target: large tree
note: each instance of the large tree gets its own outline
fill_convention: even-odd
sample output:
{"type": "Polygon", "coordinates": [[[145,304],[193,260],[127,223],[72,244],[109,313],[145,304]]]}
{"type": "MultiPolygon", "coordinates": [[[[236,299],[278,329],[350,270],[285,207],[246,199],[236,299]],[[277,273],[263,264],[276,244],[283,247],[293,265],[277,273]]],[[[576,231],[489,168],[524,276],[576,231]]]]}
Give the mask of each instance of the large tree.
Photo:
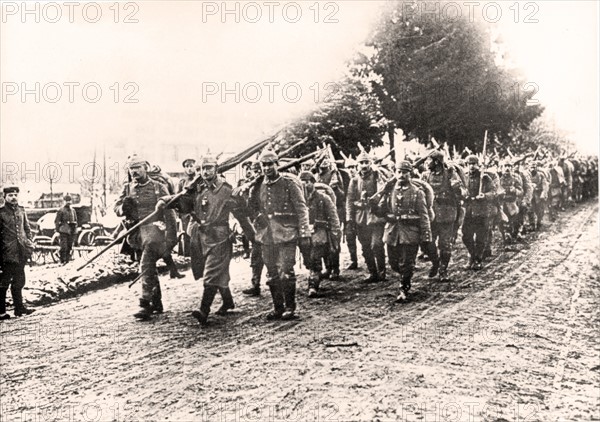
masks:
{"type": "Polygon", "coordinates": [[[528,105],[527,101],[535,95],[534,89],[526,90],[525,81],[516,70],[503,66],[492,46],[491,28],[482,22],[471,20],[466,10],[461,11],[461,16],[457,16],[457,3],[437,2],[419,2],[394,1],[389,3],[366,45],[372,48],[372,53],[359,54],[350,66],[354,74],[370,80],[374,91],[379,97],[383,113],[389,121],[388,129],[391,134],[396,126],[413,138],[418,138],[425,143],[431,136],[460,148],[466,146],[475,150],[480,149],[485,130],[503,139],[515,128],[525,130],[533,119],[542,113],[540,105],[528,105]],[[435,9],[438,13],[423,13],[435,9]]]}

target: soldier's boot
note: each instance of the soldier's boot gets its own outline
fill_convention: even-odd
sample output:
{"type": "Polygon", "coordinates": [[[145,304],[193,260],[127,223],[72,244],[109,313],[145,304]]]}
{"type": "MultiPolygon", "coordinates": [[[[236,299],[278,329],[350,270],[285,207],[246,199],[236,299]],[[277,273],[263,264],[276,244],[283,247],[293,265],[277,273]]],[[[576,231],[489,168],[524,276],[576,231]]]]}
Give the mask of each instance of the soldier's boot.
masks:
{"type": "Polygon", "coordinates": [[[274,309],[266,315],[266,320],[274,320],[281,319],[285,309],[284,304],[285,301],[284,296],[283,289],[279,281],[277,281],[276,284],[269,284],[269,288],[271,293],[274,309]]]}
{"type": "Polygon", "coordinates": [[[251,279],[252,287],[249,288],[242,291],[243,294],[251,296],[260,296],[260,281],[262,270],[262,268],[256,266],[252,266],[252,277],[251,279]]]}
{"type": "Polygon", "coordinates": [[[439,271],[440,281],[445,282],[450,281],[450,279],[448,273],[448,267],[451,256],[451,254],[447,252],[442,252],[440,258],[440,267],[439,271]]]}
{"type": "Polygon", "coordinates": [[[140,309],[134,314],[132,315],[136,318],[142,320],[148,320],[150,319],[152,315],[153,309],[151,302],[145,299],[140,299],[139,301],[139,305],[140,309]]]}
{"type": "Polygon", "coordinates": [[[162,302],[162,295],[160,285],[153,289],[152,299],[151,301],[152,309],[153,313],[160,314],[164,313],[164,308],[162,302]]]}
{"type": "Polygon", "coordinates": [[[401,284],[398,295],[395,302],[399,303],[406,302],[408,299],[409,293],[411,286],[411,284],[412,274],[405,274],[402,278],[401,284]]]}
{"type": "Polygon", "coordinates": [[[192,311],[191,315],[203,326],[207,324],[208,317],[212,303],[218,291],[218,287],[209,285],[205,285],[204,288],[203,295],[201,300],[200,309],[192,311]]]}
{"type": "Polygon", "coordinates": [[[6,304],[7,288],[0,288],[0,320],[5,320],[10,319],[10,315],[6,313],[6,304]]]}
{"type": "Polygon", "coordinates": [[[176,267],[172,267],[169,271],[170,271],[170,278],[173,279],[180,279],[185,277],[185,275],[181,274],[176,267]]]}
{"type": "Polygon", "coordinates": [[[308,293],[308,297],[311,298],[315,297],[318,295],[319,283],[319,274],[312,270],[308,280],[308,286],[309,288],[308,293]]]}
{"type": "Polygon", "coordinates": [[[433,278],[437,275],[440,268],[440,260],[436,249],[435,253],[432,253],[431,256],[432,266],[428,274],[428,278],[433,278]]]}
{"type": "Polygon", "coordinates": [[[475,258],[474,263],[472,269],[476,271],[483,269],[482,259],[480,257],[476,257],[478,258],[475,258]]]}
{"type": "Polygon", "coordinates": [[[227,315],[229,310],[235,309],[235,305],[232,294],[230,288],[220,288],[220,292],[223,300],[221,307],[216,311],[216,314],[221,315],[227,315]]]}
{"type": "Polygon", "coordinates": [[[387,279],[386,276],[386,264],[385,253],[382,249],[379,253],[375,254],[377,269],[377,273],[378,281],[384,281],[387,279]]]}
{"type": "Polygon", "coordinates": [[[296,308],[296,299],[295,301],[296,293],[296,285],[295,281],[289,281],[284,284],[283,289],[284,298],[285,304],[285,309],[281,317],[282,320],[291,320],[296,318],[295,312],[296,308]]]}
{"type": "Polygon", "coordinates": [[[30,315],[36,311],[33,309],[26,308],[23,302],[22,288],[16,287],[11,286],[11,293],[13,300],[14,308],[14,312],[15,316],[19,317],[25,315],[30,315]]]}
{"type": "Polygon", "coordinates": [[[472,270],[475,263],[475,258],[472,254],[471,256],[470,254],[469,261],[466,268],[464,269],[471,270],[472,270]]]}
{"type": "Polygon", "coordinates": [[[376,283],[380,281],[378,275],[377,266],[374,258],[372,256],[369,260],[365,259],[370,276],[362,281],[364,283],[376,283]]]}

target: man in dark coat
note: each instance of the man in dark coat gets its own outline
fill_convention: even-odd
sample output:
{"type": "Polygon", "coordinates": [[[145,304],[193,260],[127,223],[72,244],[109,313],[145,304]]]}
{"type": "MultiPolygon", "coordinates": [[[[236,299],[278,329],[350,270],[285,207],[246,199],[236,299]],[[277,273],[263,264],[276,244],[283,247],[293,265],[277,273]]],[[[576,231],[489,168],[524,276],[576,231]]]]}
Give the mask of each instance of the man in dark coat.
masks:
{"type": "Polygon", "coordinates": [[[264,150],[259,158],[265,179],[253,192],[250,199],[251,205],[259,212],[255,221],[256,239],[262,246],[264,264],[267,268],[267,283],[270,289],[274,306],[274,310],[267,315],[268,320],[279,319],[292,320],[295,316],[296,302],[295,298],[296,290],[296,278],[294,270],[296,247],[300,246],[301,251],[306,252],[310,247],[309,214],[300,181],[295,176],[279,172],[277,168],[279,159],[273,151],[264,150]]]}
{"type": "Polygon", "coordinates": [[[311,244],[310,253],[304,258],[310,272],[309,281],[309,288],[308,297],[316,297],[320,284],[322,266],[321,261],[334,254],[339,254],[339,245],[341,238],[341,233],[339,220],[336,208],[333,201],[328,195],[318,191],[315,187],[316,179],[314,174],[310,172],[302,171],[299,176],[304,186],[305,196],[309,210],[309,218],[311,230],[311,244]]]}
{"type": "Polygon", "coordinates": [[[75,211],[71,206],[72,199],[70,195],[66,195],[64,198],[65,205],[57,212],[55,219],[55,230],[60,236],[60,249],[59,253],[60,257],[60,262],[64,264],[68,263],[70,259],[75,236],[76,236],[77,222],[77,216],[75,211]]]}
{"type": "Polygon", "coordinates": [[[362,253],[368,268],[370,275],[364,282],[371,283],[385,280],[386,276],[384,243],[382,239],[385,225],[385,220],[375,215],[372,210],[368,200],[386,183],[380,173],[372,168],[372,158],[364,151],[357,158],[359,166],[359,172],[350,182],[346,199],[346,223],[348,227],[355,228],[358,239],[362,247],[362,253]]]}
{"type": "MultiPolygon", "coordinates": [[[[242,293],[251,296],[260,296],[261,289],[260,286],[260,282],[264,266],[262,255],[262,246],[256,239],[251,243],[250,261],[250,265],[252,273],[251,280],[251,287],[242,291],[242,293]]],[[[245,199],[251,221],[253,224],[258,215],[258,208],[250,205],[249,201],[256,187],[252,187],[248,193],[248,195],[242,195],[245,199]]],[[[260,162],[256,161],[251,163],[252,174],[249,180],[262,176],[262,170],[260,162]]]]}
{"type": "Polygon", "coordinates": [[[470,255],[469,269],[478,270],[483,269],[483,253],[485,248],[488,229],[490,222],[490,218],[494,210],[497,191],[497,185],[493,178],[486,173],[482,174],[482,170],[477,156],[471,155],[466,160],[469,167],[467,175],[467,193],[465,215],[462,231],[462,239],[470,255]]]}
{"type": "Polygon", "coordinates": [[[502,210],[508,219],[508,222],[503,223],[500,227],[503,235],[503,240],[507,243],[517,240],[519,217],[519,208],[518,204],[521,200],[523,196],[523,186],[521,177],[513,171],[513,166],[512,162],[508,161],[504,163],[502,175],[500,179],[501,194],[500,195],[502,210]]]}
{"type": "Polygon", "coordinates": [[[24,208],[18,205],[19,188],[15,186],[6,186],[3,190],[5,205],[0,210],[0,321],[11,318],[6,312],[6,294],[10,286],[14,307],[15,316],[29,315],[35,310],[26,308],[23,302],[22,290],[26,282],[24,266],[31,256],[33,250],[32,235],[29,223],[24,208]]]}
{"type": "Polygon", "coordinates": [[[429,216],[424,193],[411,182],[412,164],[408,161],[401,161],[397,167],[397,181],[391,191],[387,192],[380,201],[376,210],[377,214],[385,217],[384,241],[387,245],[391,268],[401,274],[401,284],[397,298],[398,302],[406,301],[411,285],[411,280],[414,272],[419,243],[431,241],[431,232],[429,216]]]}
{"type": "MultiPolygon", "coordinates": [[[[177,235],[174,210],[160,210],[157,214],[128,237],[128,241],[133,248],[141,250],[140,267],[140,272],[142,283],[142,294],[139,302],[140,310],[133,316],[141,320],[149,319],[154,312],[159,313],[163,312],[162,295],[156,266],[156,262],[167,253],[169,245],[176,244],[177,235]]],[[[154,212],[160,198],[168,195],[168,189],[162,184],[148,176],[149,163],[133,154],[128,161],[128,170],[132,181],[125,184],[120,196],[115,205],[114,210],[117,216],[123,216],[132,221],[140,221],[154,212]]]]}
{"type": "MultiPolygon", "coordinates": [[[[196,173],[196,160],[191,158],[186,158],[182,163],[184,170],[185,176],[180,179],[177,186],[176,192],[179,193],[183,191],[185,187],[191,183],[195,179],[196,173]]],[[[180,213],[180,217],[182,225],[183,237],[183,255],[190,257],[190,238],[187,233],[187,229],[191,219],[190,214],[180,213]]]]}
{"type": "Polygon", "coordinates": [[[533,161],[531,164],[531,179],[533,195],[532,196],[531,209],[529,214],[530,224],[533,231],[539,231],[542,225],[544,214],[545,214],[546,204],[548,198],[549,182],[544,172],[539,168],[541,164],[537,161],[533,161]]]}

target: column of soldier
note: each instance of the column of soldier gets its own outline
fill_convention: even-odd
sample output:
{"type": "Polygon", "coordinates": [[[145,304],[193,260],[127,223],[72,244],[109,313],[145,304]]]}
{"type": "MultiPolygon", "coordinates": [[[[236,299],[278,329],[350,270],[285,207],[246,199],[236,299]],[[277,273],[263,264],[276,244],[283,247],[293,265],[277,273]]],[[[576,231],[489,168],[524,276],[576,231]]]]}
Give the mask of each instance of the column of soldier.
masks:
{"type": "MultiPolygon", "coordinates": [[[[363,283],[378,283],[386,280],[386,255],[390,268],[400,276],[396,302],[408,301],[419,248],[431,260],[428,277],[450,282],[452,251],[460,235],[469,255],[468,270],[479,271],[492,253],[493,235],[499,230],[504,245],[521,241],[526,230],[539,231],[547,218],[554,222],[558,212],[575,203],[598,196],[598,158],[540,156],[538,152],[518,157],[508,156],[501,163],[498,157],[460,156],[450,161],[448,153],[437,148],[423,158],[402,160],[395,166],[391,160],[377,159],[363,150],[355,160],[346,156],[339,162],[332,159],[332,154],[308,154],[317,161],[300,159],[286,165],[272,149],[264,149],[257,160],[244,162],[245,176],[235,189],[220,175],[218,157],[207,155],[200,160],[186,159],[183,164],[186,175],[177,186],[170,185],[157,168],[134,154],[128,161],[129,179],[115,205],[115,212],[124,218],[124,228],[141,223],[122,243],[140,263],[141,296],[135,317],[145,321],[164,311],[156,263],[161,257],[171,267],[171,278],[180,277],[169,253],[177,243],[176,212],[180,215],[185,233],[185,253],[191,257],[191,269],[195,279],[203,279],[204,288],[199,308],[191,313],[201,325],[207,324],[212,303],[218,292],[222,298],[222,305],[216,313],[226,316],[235,306],[229,283],[229,269],[235,236],[230,227],[230,214],[235,217],[243,231],[252,273],[250,287],[242,293],[260,297],[262,270],[266,267],[266,282],[271,294],[274,309],[266,315],[267,320],[288,320],[296,318],[296,248],[300,250],[304,266],[309,270],[308,298],[318,297],[321,280],[340,280],[340,244],[347,244],[350,257],[349,271],[358,270],[357,239],[369,274],[363,283]]],[[[0,209],[2,254],[0,281],[0,319],[6,319],[5,306],[6,291],[10,285],[14,297],[19,298],[25,275],[13,268],[25,264],[6,261],[12,255],[23,257],[23,248],[17,247],[17,253],[9,253],[22,241],[29,226],[14,233],[14,215],[4,206],[0,209]]],[[[7,207],[13,206],[15,187],[4,187],[4,195],[10,197],[7,207]]],[[[20,298],[18,313],[25,314],[20,298]]]]}

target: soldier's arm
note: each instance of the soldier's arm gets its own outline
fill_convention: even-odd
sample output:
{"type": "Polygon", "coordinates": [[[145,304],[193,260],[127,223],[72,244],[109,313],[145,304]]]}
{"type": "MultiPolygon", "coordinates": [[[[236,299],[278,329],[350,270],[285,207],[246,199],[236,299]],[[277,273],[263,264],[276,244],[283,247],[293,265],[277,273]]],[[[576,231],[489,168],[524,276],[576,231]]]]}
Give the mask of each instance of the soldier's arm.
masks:
{"type": "MultiPolygon", "coordinates": [[[[176,215],[173,209],[167,208],[169,209],[163,209],[163,220],[166,226],[167,241],[170,243],[176,242],[177,238],[177,230],[176,215]]],[[[159,182],[155,182],[158,186],[157,191],[159,198],[163,199],[161,198],[169,197],[169,193],[166,186],[159,182]]]]}
{"type": "Polygon", "coordinates": [[[420,242],[431,242],[431,229],[429,216],[428,209],[424,193],[418,189],[417,193],[416,210],[419,217],[420,237],[420,242]]]}
{"type": "Polygon", "coordinates": [[[541,177],[542,183],[541,181],[542,187],[541,198],[545,198],[544,199],[548,197],[549,186],[549,182],[545,174],[541,173],[541,177]]]}
{"type": "Polygon", "coordinates": [[[329,229],[334,236],[339,239],[341,238],[341,232],[340,223],[334,203],[328,197],[324,196],[324,201],[325,211],[329,225],[329,229]]]}
{"type": "Polygon", "coordinates": [[[123,202],[128,195],[129,191],[129,187],[128,183],[125,183],[123,187],[120,195],[114,206],[114,211],[116,215],[120,217],[124,216],[123,207],[123,202]]]}
{"type": "Polygon", "coordinates": [[[514,187],[517,198],[522,198],[524,193],[523,189],[523,185],[522,178],[519,174],[519,176],[515,177],[514,187]]]}
{"type": "Polygon", "coordinates": [[[26,237],[30,240],[33,238],[31,230],[31,227],[26,213],[24,209],[22,209],[24,221],[24,231],[26,235],[26,237]]]}
{"type": "Polygon", "coordinates": [[[458,199],[461,199],[467,197],[468,193],[460,177],[459,177],[455,171],[451,172],[450,182],[451,188],[453,192],[458,199]]]}
{"type": "Polygon", "coordinates": [[[487,178],[488,182],[488,184],[489,190],[488,188],[486,192],[482,192],[486,200],[493,200],[495,199],[497,194],[498,194],[498,182],[493,178],[488,175],[484,175],[482,182],[487,178]]]}
{"type": "Polygon", "coordinates": [[[58,231],[58,229],[62,222],[62,217],[61,219],[62,213],[60,209],[59,210],[56,214],[54,223],[56,231],[58,231]]]}
{"type": "Polygon", "coordinates": [[[290,200],[295,211],[298,221],[299,234],[301,238],[306,237],[310,237],[309,222],[309,215],[308,208],[305,201],[304,194],[297,183],[292,180],[286,179],[285,180],[288,185],[290,196],[290,200]]]}
{"type": "Polygon", "coordinates": [[[255,230],[249,216],[249,210],[246,206],[244,198],[239,196],[231,196],[230,200],[232,205],[231,212],[236,220],[238,221],[242,229],[244,234],[248,240],[254,242],[255,238],[255,230]]]}

